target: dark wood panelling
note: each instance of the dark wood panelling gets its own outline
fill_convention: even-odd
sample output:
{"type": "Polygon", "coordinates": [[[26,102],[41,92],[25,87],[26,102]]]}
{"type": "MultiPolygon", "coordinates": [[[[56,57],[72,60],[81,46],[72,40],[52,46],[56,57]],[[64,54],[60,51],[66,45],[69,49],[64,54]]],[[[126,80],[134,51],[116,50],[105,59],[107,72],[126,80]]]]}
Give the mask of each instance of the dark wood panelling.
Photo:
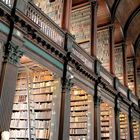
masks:
{"type": "Polygon", "coordinates": [[[135,17],[136,16],[139,14],[140,10],[140,5],[137,6],[137,7],[131,14],[128,18],[124,26],[124,36],[126,39],[127,35],[127,34],[129,26],[135,17]]]}
{"type": "Polygon", "coordinates": [[[132,41],[127,41],[126,46],[127,44],[126,53],[127,57],[133,57],[134,55],[134,48],[132,43],[130,42],[132,41]]]}
{"type": "Polygon", "coordinates": [[[139,35],[140,31],[140,13],[136,16],[135,17],[129,26],[128,30],[127,35],[128,38],[126,39],[131,39],[133,44],[134,44],[136,40],[138,35],[139,35]]]}
{"type": "Polygon", "coordinates": [[[82,4],[89,1],[90,0],[73,0],[72,2],[72,6],[76,6],[80,4],[82,4]]]}
{"type": "Polygon", "coordinates": [[[138,5],[139,3],[140,5],[140,0],[121,0],[118,6],[117,10],[116,15],[119,19],[119,20],[121,24],[123,28],[127,20],[131,13],[135,10],[138,5]]]}
{"type": "Polygon", "coordinates": [[[115,25],[114,36],[114,42],[115,44],[120,42],[123,41],[123,34],[121,26],[119,22],[117,21],[115,21],[115,25]]]}
{"type": "Polygon", "coordinates": [[[97,25],[100,26],[106,24],[110,22],[110,13],[106,3],[104,2],[106,1],[100,0],[98,2],[97,20],[97,25]]]}

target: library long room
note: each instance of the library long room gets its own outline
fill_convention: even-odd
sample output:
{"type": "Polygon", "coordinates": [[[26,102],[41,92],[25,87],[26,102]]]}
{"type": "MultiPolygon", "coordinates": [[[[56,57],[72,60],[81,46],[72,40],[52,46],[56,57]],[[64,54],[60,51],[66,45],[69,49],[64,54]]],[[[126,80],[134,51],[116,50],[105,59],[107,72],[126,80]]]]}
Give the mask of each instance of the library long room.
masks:
{"type": "Polygon", "coordinates": [[[140,0],[0,0],[0,140],[140,140],[140,0]]]}

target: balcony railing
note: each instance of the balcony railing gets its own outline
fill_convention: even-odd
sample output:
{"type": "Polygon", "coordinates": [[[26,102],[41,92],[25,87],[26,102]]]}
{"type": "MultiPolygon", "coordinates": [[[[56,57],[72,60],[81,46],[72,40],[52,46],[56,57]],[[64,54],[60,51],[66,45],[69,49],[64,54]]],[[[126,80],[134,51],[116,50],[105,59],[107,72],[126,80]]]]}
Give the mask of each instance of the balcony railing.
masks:
{"type": "Polygon", "coordinates": [[[0,0],[4,2],[7,6],[12,7],[14,0],[0,0]]]}
{"type": "Polygon", "coordinates": [[[104,78],[109,84],[113,86],[113,79],[114,77],[102,66],[100,66],[100,76],[104,78]]]}
{"type": "Polygon", "coordinates": [[[134,96],[132,92],[128,93],[130,94],[129,97],[130,95],[130,100],[135,104],[138,106],[138,98],[137,100],[136,96],[134,96]]]}
{"type": "Polygon", "coordinates": [[[118,79],[117,83],[118,82],[117,90],[125,96],[128,97],[128,93],[127,92],[128,88],[122,85],[122,84],[118,79]]]}
{"type": "Polygon", "coordinates": [[[93,70],[93,66],[94,68],[93,64],[94,66],[93,62],[94,64],[94,59],[90,57],[92,56],[90,56],[81,48],[80,47],[74,40],[73,45],[73,46],[72,50],[73,54],[77,56],[84,64],[85,66],[92,70],[93,70]]]}
{"type": "Polygon", "coordinates": [[[65,34],[58,25],[53,22],[47,15],[40,10],[39,9],[37,6],[32,3],[29,2],[26,7],[25,12],[24,10],[24,14],[28,17],[35,23],[39,26],[41,31],[47,36],[53,40],[53,41],[59,45],[64,47],[64,44],[65,34]]]}
{"type": "MultiPolygon", "coordinates": [[[[40,29],[43,33],[57,44],[61,46],[62,47],[64,47],[64,44],[65,34],[61,28],[54,22],[42,11],[34,4],[32,2],[28,2],[28,0],[17,0],[17,4],[16,8],[23,13],[29,18],[36,24],[37,24],[40,29]]],[[[2,1],[8,6],[12,8],[12,7],[14,0],[0,0],[2,1]]]]}

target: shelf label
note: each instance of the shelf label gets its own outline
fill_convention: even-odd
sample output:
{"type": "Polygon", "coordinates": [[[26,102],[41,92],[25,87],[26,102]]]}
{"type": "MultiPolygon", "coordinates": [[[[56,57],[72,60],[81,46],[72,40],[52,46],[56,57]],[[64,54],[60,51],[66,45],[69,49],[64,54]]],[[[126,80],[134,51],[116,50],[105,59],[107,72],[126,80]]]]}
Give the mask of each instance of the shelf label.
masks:
{"type": "Polygon", "coordinates": [[[83,60],[83,62],[88,68],[93,69],[93,66],[91,61],[90,61],[81,54],[76,50],[73,48],[72,53],[73,51],[73,54],[77,56],[82,62],[83,60]]]}

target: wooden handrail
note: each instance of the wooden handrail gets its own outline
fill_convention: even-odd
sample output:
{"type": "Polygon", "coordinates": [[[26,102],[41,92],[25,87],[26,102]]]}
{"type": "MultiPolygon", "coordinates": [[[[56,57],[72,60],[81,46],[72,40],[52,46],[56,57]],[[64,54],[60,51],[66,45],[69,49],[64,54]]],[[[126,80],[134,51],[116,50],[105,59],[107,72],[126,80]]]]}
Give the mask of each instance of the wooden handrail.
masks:
{"type": "Polygon", "coordinates": [[[64,47],[64,44],[65,34],[61,28],[56,24],[44,13],[34,4],[30,2],[28,2],[26,9],[24,12],[24,14],[28,17],[39,26],[41,31],[50,38],[56,43],[61,46],[64,47]]]}
{"type": "Polygon", "coordinates": [[[7,6],[12,7],[13,5],[14,0],[0,0],[1,1],[7,5],[7,6]]]}
{"type": "Polygon", "coordinates": [[[72,52],[80,59],[81,59],[82,62],[83,60],[84,65],[92,70],[93,70],[93,64],[95,60],[96,59],[92,57],[79,46],[79,44],[78,44],[74,41],[73,40],[73,45],[72,52]]]}
{"type": "Polygon", "coordinates": [[[112,74],[107,71],[103,66],[100,66],[100,76],[104,78],[109,84],[113,86],[113,78],[114,78],[112,74]]]}

